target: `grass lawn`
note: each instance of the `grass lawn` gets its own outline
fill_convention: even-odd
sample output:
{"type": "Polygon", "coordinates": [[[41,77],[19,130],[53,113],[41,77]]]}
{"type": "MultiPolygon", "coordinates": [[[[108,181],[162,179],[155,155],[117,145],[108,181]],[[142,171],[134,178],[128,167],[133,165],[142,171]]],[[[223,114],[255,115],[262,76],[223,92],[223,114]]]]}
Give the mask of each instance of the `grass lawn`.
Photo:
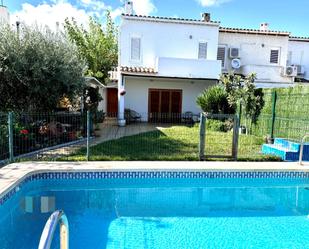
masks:
{"type": "MultiPolygon", "coordinates": [[[[183,126],[174,126],[172,127],[125,137],[118,139],[104,142],[90,148],[90,160],[94,161],[105,160],[169,160],[173,161],[178,160],[183,160],[194,161],[198,160],[198,152],[199,130],[198,126],[191,127],[183,126]]],[[[260,154],[261,144],[264,142],[262,138],[250,135],[241,135],[239,141],[239,160],[256,160],[254,161],[278,160],[278,158],[262,155],[260,154]]],[[[232,132],[219,132],[207,131],[206,138],[206,155],[231,155],[232,137],[232,132]]],[[[63,159],[76,161],[85,160],[86,148],[82,148],[73,154],[63,159]]]]}

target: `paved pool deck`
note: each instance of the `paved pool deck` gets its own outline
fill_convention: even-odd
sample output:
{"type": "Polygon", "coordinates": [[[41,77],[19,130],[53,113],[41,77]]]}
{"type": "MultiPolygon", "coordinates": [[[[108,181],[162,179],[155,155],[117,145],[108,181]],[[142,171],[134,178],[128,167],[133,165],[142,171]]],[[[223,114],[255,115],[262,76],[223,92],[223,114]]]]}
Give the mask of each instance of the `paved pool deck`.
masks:
{"type": "Polygon", "coordinates": [[[183,161],[179,162],[151,161],[109,161],[107,162],[30,162],[14,163],[6,166],[0,169],[0,197],[16,186],[24,179],[28,176],[37,173],[58,171],[71,172],[94,171],[111,171],[115,170],[122,171],[246,171],[250,172],[259,171],[302,171],[309,172],[309,162],[305,162],[304,165],[300,165],[294,162],[191,162],[183,161]]]}

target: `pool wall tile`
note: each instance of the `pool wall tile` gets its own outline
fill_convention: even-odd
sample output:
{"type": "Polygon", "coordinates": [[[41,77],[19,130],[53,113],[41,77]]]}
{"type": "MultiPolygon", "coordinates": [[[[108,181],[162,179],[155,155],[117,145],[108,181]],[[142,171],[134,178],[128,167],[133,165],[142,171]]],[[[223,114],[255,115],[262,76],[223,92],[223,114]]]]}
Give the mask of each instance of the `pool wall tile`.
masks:
{"type": "Polygon", "coordinates": [[[298,178],[309,178],[309,172],[301,171],[256,171],[252,172],[246,171],[93,171],[87,172],[52,172],[36,173],[27,177],[16,186],[3,196],[0,199],[0,206],[2,205],[18,192],[23,186],[29,182],[40,180],[86,180],[93,179],[91,180],[100,179],[147,179],[183,179],[187,178],[196,179],[216,179],[214,178],[223,179],[256,179],[279,178],[289,178],[293,179],[298,178]]]}

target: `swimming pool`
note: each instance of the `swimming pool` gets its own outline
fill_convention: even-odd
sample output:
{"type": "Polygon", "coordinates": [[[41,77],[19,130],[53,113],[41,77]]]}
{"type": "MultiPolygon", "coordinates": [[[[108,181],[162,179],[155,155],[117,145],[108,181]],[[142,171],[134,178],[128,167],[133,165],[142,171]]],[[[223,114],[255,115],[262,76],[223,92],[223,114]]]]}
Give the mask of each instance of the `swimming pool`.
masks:
{"type": "MultiPolygon", "coordinates": [[[[152,249],[211,248],[309,248],[309,172],[236,172],[178,171],[110,171],[108,172],[50,172],[36,173],[29,176],[0,199],[0,248],[5,249],[31,249],[37,248],[40,236],[45,223],[52,211],[56,209],[63,209],[68,217],[70,228],[70,249],[99,249],[148,248],[152,249]]],[[[52,249],[58,248],[59,244],[58,234],[56,234],[52,249]]]]}

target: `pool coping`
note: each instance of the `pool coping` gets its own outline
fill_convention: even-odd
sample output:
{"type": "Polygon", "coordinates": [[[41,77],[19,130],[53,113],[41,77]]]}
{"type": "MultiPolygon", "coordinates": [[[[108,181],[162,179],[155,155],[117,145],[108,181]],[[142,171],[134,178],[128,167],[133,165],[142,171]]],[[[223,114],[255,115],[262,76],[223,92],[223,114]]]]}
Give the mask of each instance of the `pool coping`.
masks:
{"type": "Polygon", "coordinates": [[[14,163],[6,166],[0,169],[0,198],[17,186],[25,179],[30,176],[40,173],[57,172],[85,172],[90,171],[94,172],[99,171],[175,171],[203,171],[210,172],[214,171],[231,172],[235,171],[240,172],[284,172],[288,171],[301,172],[309,172],[309,163],[304,163],[304,166],[294,162],[221,162],[217,161],[209,162],[172,161],[107,161],[101,162],[95,161],[97,162],[30,162],[14,163]]]}

